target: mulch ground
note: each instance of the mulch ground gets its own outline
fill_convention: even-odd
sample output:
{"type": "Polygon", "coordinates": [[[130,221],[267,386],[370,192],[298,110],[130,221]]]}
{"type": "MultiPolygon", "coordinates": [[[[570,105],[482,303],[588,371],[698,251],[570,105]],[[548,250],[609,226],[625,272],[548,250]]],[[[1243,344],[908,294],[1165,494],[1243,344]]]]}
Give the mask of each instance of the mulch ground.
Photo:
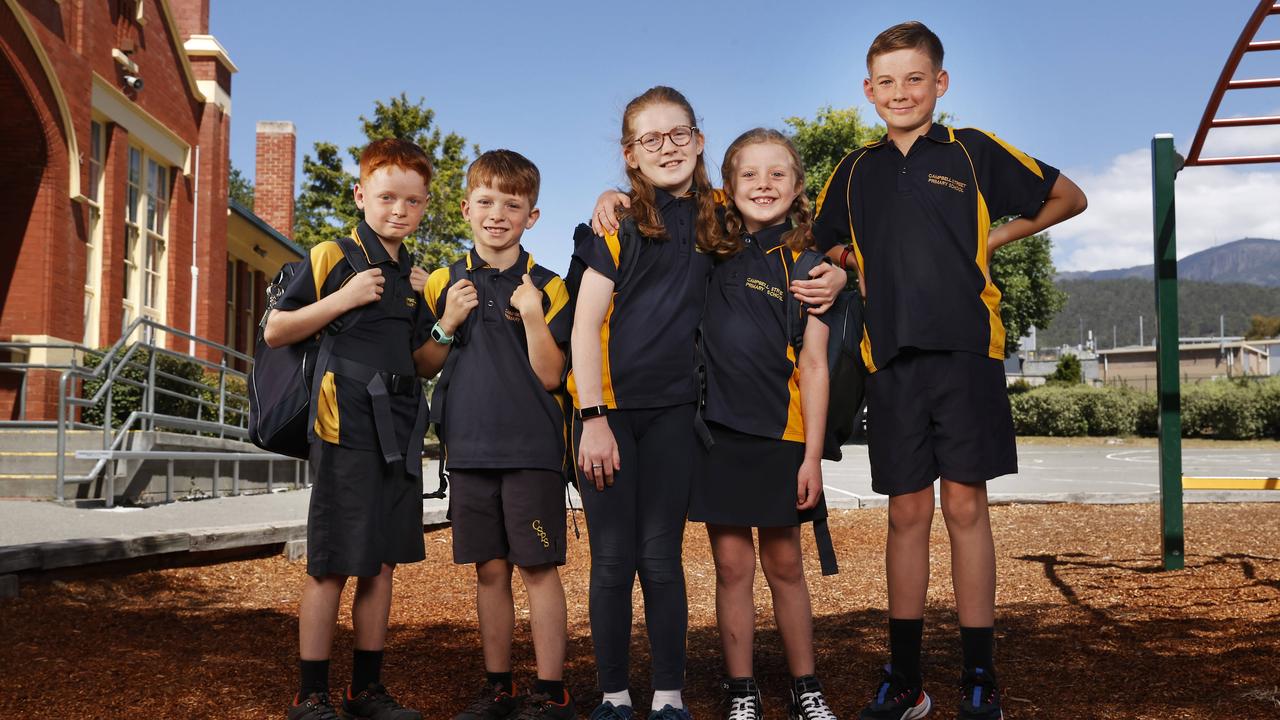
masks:
{"type": "MultiPolygon", "coordinates": [[[[1280,718],[1280,504],[1187,506],[1187,569],[1168,573],[1159,569],[1158,509],[1150,506],[1002,506],[992,508],[999,559],[997,666],[1005,685],[1006,718],[1280,718]]],[[[296,600],[305,565],[275,557],[192,568],[148,571],[105,578],[24,579],[19,599],[0,602],[0,706],[14,718],[281,718],[296,681],[296,600]]],[[[474,612],[472,570],[451,565],[449,530],[427,533],[428,561],[398,569],[385,680],[399,698],[431,719],[450,717],[477,687],[482,670],[474,612]]],[[[842,571],[832,578],[820,577],[807,530],[818,667],[840,717],[851,718],[871,691],[886,655],[883,564],[884,510],[834,512],[832,526],[842,571]]],[[[717,718],[721,667],[714,617],[714,573],[702,525],[689,526],[685,548],[690,602],[689,667],[685,698],[698,719],[717,718]]],[[[934,529],[934,563],[926,625],[926,686],[939,702],[933,717],[952,717],[959,654],[945,533],[939,512],[934,529]]],[[[584,717],[596,700],[587,615],[588,554],[585,536],[571,545],[563,574],[570,605],[569,683],[584,717]]],[[[785,717],[786,669],[762,576],[757,577],[757,676],[765,691],[767,717],[785,717]]],[[[637,599],[633,688],[648,688],[646,643],[637,599]]],[[[517,623],[516,677],[531,682],[533,661],[527,623],[517,623]]],[[[334,655],[335,685],[349,670],[351,636],[346,605],[334,655]]]]}

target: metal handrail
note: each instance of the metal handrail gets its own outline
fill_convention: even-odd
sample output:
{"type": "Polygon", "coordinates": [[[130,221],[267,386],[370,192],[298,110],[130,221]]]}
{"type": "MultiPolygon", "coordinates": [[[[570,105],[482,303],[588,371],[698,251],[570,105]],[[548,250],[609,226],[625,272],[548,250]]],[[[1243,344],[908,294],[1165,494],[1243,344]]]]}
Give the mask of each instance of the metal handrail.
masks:
{"type": "MultiPolygon", "coordinates": [[[[248,395],[235,392],[228,386],[228,378],[249,382],[249,375],[230,366],[237,360],[252,368],[253,357],[227,346],[143,317],[135,319],[108,349],[94,349],[80,344],[63,342],[26,343],[13,341],[0,343],[0,351],[21,352],[28,356],[36,349],[71,351],[71,363],[0,362],[0,370],[23,373],[19,421],[0,421],[0,425],[56,426],[57,500],[65,500],[65,485],[91,482],[101,476],[110,460],[101,458],[87,475],[68,477],[66,471],[68,429],[100,429],[102,433],[101,451],[119,453],[125,439],[132,431],[169,427],[227,438],[247,439],[248,395]],[[27,375],[32,370],[59,371],[56,421],[30,421],[25,417],[25,395],[27,375]],[[115,427],[113,403],[116,384],[141,389],[141,408],[132,412],[119,427],[115,427]],[[157,364],[161,356],[196,364],[203,372],[220,376],[215,387],[167,371],[157,364]],[[156,343],[157,332],[194,342],[220,356],[218,362],[171,350],[156,343]],[[193,419],[156,412],[158,399],[170,398],[192,403],[197,417],[193,419]],[[83,422],[78,412],[101,404],[103,413],[101,425],[83,422]],[[90,397],[83,396],[80,391],[88,382],[100,383],[90,397]],[[145,371],[145,380],[136,380],[124,374],[129,369],[145,371]],[[91,369],[81,364],[81,358],[95,357],[97,365],[91,369]],[[136,357],[141,348],[147,348],[147,360],[141,363],[136,357]],[[216,400],[204,398],[204,392],[218,395],[216,400]],[[172,385],[163,388],[158,381],[172,385]]],[[[107,473],[106,504],[113,504],[114,471],[107,473]]]]}

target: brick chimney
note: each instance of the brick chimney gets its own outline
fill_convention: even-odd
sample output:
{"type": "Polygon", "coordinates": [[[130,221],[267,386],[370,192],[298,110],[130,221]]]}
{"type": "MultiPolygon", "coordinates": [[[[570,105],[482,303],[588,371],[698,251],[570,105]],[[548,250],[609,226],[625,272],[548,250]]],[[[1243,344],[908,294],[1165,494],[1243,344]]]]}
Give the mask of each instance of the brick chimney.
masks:
{"type": "Polygon", "coordinates": [[[285,121],[259,121],[256,127],[256,154],[254,212],[285,237],[293,239],[294,209],[296,135],[294,123],[285,121]]]}
{"type": "Polygon", "coordinates": [[[206,35],[209,31],[209,14],[210,4],[209,0],[170,0],[170,6],[174,14],[175,21],[183,38],[188,38],[194,35],[206,35]]]}

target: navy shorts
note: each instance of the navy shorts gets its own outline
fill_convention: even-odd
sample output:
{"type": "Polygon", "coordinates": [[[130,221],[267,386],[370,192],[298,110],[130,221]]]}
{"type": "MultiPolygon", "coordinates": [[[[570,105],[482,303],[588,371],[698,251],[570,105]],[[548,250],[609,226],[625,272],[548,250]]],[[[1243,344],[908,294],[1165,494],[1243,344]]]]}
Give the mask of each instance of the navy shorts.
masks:
{"type": "Polygon", "coordinates": [[[866,383],[868,440],[873,491],[890,496],[912,493],[930,486],[939,477],[963,483],[980,483],[999,476],[1017,472],[1016,442],[1002,361],[973,353],[959,352],[904,350],[883,368],[868,376],[866,383]]]}
{"type": "Polygon", "coordinates": [[[422,479],[408,474],[402,461],[386,464],[378,451],[352,449],[317,440],[311,445],[310,469],[313,485],[308,514],[307,537],[308,574],[317,577],[332,575],[365,577],[379,575],[383,564],[392,565],[424,560],[425,554],[423,522],[422,479]]]}
{"type": "Polygon", "coordinates": [[[551,564],[564,565],[566,560],[566,527],[565,484],[562,473],[543,469],[450,469],[449,516],[451,521],[454,562],[458,564],[482,563],[494,559],[505,559],[520,568],[551,564]]]}

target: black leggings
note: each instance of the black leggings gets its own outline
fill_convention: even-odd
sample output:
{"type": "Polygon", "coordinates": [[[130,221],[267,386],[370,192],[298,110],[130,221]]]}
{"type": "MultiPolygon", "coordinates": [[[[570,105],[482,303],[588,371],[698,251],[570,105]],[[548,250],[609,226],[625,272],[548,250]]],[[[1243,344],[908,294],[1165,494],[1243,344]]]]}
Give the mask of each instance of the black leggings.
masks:
{"type": "MultiPolygon", "coordinates": [[[[635,578],[639,573],[652,660],[652,683],[655,690],[683,690],[688,610],[682,559],[683,532],[689,503],[696,438],[693,428],[694,404],[653,409],[612,411],[606,416],[618,446],[622,470],[614,474],[614,484],[598,492],[593,482],[578,475],[590,538],[591,566],[589,615],[600,690],[613,693],[629,688],[629,657],[632,623],[632,595],[635,578]]],[[[574,422],[575,449],[581,437],[581,422],[574,422]]]]}

